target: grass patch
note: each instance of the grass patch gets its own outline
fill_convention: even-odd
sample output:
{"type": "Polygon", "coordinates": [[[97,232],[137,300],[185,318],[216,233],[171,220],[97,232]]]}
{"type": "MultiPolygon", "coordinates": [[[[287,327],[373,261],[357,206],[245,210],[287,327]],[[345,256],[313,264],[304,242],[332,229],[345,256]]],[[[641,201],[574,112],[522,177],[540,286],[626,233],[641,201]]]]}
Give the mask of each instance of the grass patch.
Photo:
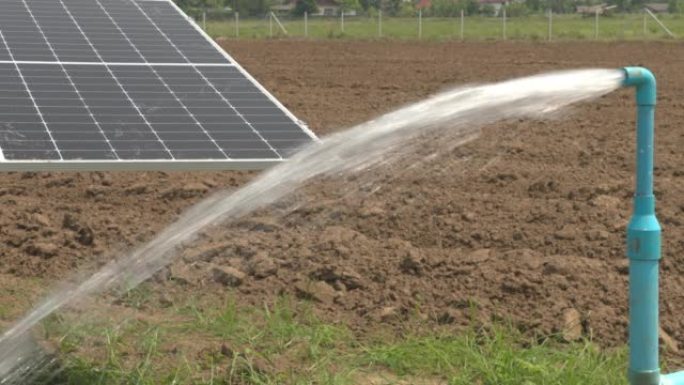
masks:
{"type": "Polygon", "coordinates": [[[550,384],[584,385],[589,384],[625,384],[625,369],[626,355],[621,352],[605,353],[591,343],[587,342],[569,345],[560,345],[549,342],[531,344],[525,347],[525,339],[515,331],[507,328],[500,328],[480,335],[470,333],[454,337],[438,337],[432,336],[412,338],[389,345],[368,347],[364,359],[372,366],[382,366],[399,375],[424,376],[444,376],[450,385],[482,384],[493,385],[550,384]]]}
{"type": "Polygon", "coordinates": [[[445,330],[391,337],[379,334],[356,336],[346,327],[321,321],[310,304],[284,297],[273,305],[261,308],[241,307],[229,299],[219,309],[197,301],[147,319],[139,316],[115,324],[79,325],[54,317],[45,328],[51,330],[52,340],[59,342],[63,371],[59,379],[51,384],[88,385],[169,385],[173,384],[202,385],[302,385],[309,384],[332,385],[446,384],[519,385],[543,384],[572,385],[598,385],[625,384],[625,350],[605,351],[588,341],[574,344],[561,344],[552,339],[539,343],[506,326],[456,333],[445,330]]]}
{"type": "MultiPolygon", "coordinates": [[[[644,14],[619,14],[608,17],[600,17],[598,40],[638,40],[665,39],[669,36],[649,17],[644,28],[644,14]]],[[[340,18],[310,18],[308,24],[308,37],[318,39],[375,39],[379,37],[378,19],[363,17],[346,18],[343,32],[340,18]]],[[[278,38],[291,37],[300,38],[305,36],[304,19],[282,19],[282,23],[288,33],[284,34],[275,23],[272,36],[269,19],[246,19],[239,22],[239,38],[278,38]]],[[[552,38],[562,40],[596,40],[595,19],[574,14],[554,15],[552,26],[552,38]]],[[[545,14],[507,18],[506,37],[511,40],[548,40],[548,18],[545,14]]],[[[503,20],[499,17],[470,16],[465,18],[463,28],[465,40],[499,40],[503,38],[503,20]]],[[[449,40],[460,39],[461,21],[457,18],[424,18],[421,38],[427,40],[449,40]]],[[[418,18],[384,18],[382,25],[382,37],[397,39],[419,39],[418,18]]],[[[231,19],[208,21],[206,25],[207,32],[212,36],[232,38],[236,37],[235,21],[231,19]]],[[[679,15],[658,15],[662,22],[678,37],[684,36],[684,18],[679,15]]]]}

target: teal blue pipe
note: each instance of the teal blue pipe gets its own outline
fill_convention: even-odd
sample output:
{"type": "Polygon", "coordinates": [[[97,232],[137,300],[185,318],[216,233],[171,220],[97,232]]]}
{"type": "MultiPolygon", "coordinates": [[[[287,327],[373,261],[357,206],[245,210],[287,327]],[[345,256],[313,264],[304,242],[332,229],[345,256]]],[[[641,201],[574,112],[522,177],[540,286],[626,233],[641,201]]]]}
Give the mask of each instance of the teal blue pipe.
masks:
{"type": "Polygon", "coordinates": [[[661,255],[661,229],[655,214],[655,198],[653,192],[654,126],[654,113],[656,102],[656,81],[654,76],[649,70],[639,67],[626,67],[624,85],[636,87],[637,113],[637,163],[636,188],[634,199],[633,215],[627,229],[627,255],[630,261],[629,276],[630,281],[629,288],[629,345],[630,349],[629,368],[629,377],[631,385],[659,385],[661,381],[658,346],[659,328],[658,310],[659,262],[661,255]]]}

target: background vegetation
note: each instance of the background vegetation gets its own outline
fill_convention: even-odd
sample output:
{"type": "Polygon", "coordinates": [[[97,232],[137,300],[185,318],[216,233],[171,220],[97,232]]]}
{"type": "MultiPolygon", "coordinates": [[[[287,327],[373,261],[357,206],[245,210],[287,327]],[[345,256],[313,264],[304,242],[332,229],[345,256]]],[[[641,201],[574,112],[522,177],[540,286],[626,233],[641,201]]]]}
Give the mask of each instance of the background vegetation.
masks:
{"type": "MultiPolygon", "coordinates": [[[[600,18],[598,36],[596,34],[595,18],[572,14],[562,14],[553,16],[552,34],[551,38],[555,40],[623,40],[672,39],[654,20],[643,14],[620,14],[600,18]]],[[[422,23],[422,31],[419,32],[419,20],[415,17],[382,17],[382,38],[440,40],[459,40],[461,36],[461,24],[460,17],[443,18],[439,17],[424,17],[422,23]]],[[[345,18],[343,32],[340,18],[308,18],[308,37],[319,39],[378,39],[380,30],[377,17],[362,16],[345,18]]],[[[283,16],[279,19],[288,33],[286,35],[275,22],[271,33],[271,24],[268,18],[241,18],[239,25],[239,38],[301,38],[305,36],[304,18],[283,16]]],[[[510,40],[548,40],[549,24],[547,16],[542,14],[514,14],[508,17],[506,24],[506,38],[510,40]]],[[[463,40],[502,40],[504,35],[502,18],[480,15],[466,16],[463,27],[463,40]]],[[[206,24],[207,31],[214,38],[236,38],[235,18],[228,16],[224,18],[209,19],[206,24]]],[[[677,37],[684,37],[684,16],[676,15],[660,15],[659,17],[677,37]]]]}
{"type": "MultiPolygon", "coordinates": [[[[189,11],[195,11],[199,9],[212,10],[237,11],[243,16],[262,16],[268,13],[271,6],[282,1],[280,0],[174,0],[183,8],[189,11]]],[[[405,2],[401,0],[337,0],[344,10],[354,10],[363,15],[374,15],[379,9],[388,16],[409,16],[416,13],[418,0],[411,2],[405,2]]],[[[514,2],[508,6],[514,14],[542,13],[550,9],[555,13],[575,13],[577,6],[601,4],[605,1],[597,0],[522,0],[518,2],[514,2]]],[[[451,17],[459,14],[463,10],[470,15],[478,13],[491,13],[491,7],[479,6],[476,0],[431,0],[432,6],[422,10],[425,16],[442,17],[451,17]]],[[[606,0],[605,3],[617,6],[616,12],[634,12],[643,9],[645,4],[653,1],[643,0],[606,0]]],[[[294,14],[301,15],[305,10],[312,14],[315,9],[315,0],[297,0],[294,14]]],[[[684,0],[660,0],[668,3],[670,12],[675,13],[684,12],[684,0]]]]}

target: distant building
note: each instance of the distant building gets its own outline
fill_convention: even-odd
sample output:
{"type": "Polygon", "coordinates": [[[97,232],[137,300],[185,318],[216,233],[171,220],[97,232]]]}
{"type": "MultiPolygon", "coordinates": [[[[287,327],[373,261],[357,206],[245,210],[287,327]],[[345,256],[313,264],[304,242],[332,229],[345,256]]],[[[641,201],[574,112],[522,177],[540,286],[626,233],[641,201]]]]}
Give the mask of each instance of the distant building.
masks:
{"type": "Polygon", "coordinates": [[[618,7],[614,5],[609,5],[604,3],[604,4],[595,5],[589,6],[577,6],[576,13],[586,16],[593,16],[597,14],[602,15],[606,15],[618,7]]]}
{"type": "Polygon", "coordinates": [[[341,6],[337,1],[333,0],[316,0],[318,8],[318,14],[314,14],[314,16],[336,16],[340,14],[341,10],[341,6]]]}
{"type": "Polygon", "coordinates": [[[668,13],[669,11],[669,5],[666,3],[646,3],[644,6],[645,8],[654,13],[668,13]]]}
{"type": "Polygon", "coordinates": [[[274,3],[270,8],[271,11],[277,14],[288,14],[293,12],[295,5],[295,1],[286,0],[282,0],[274,3]]]}

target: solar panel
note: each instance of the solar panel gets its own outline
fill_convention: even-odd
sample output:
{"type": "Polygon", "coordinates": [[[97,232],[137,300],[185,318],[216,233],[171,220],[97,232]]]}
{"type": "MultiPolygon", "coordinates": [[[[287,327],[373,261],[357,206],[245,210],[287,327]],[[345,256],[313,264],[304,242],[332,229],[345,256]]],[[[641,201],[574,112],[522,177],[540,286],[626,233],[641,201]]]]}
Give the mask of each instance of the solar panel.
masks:
{"type": "Polygon", "coordinates": [[[69,170],[215,168],[230,169],[261,168],[283,160],[297,148],[315,139],[315,135],[216,44],[170,0],[0,0],[0,170],[37,170],[58,169],[69,170]]]}

